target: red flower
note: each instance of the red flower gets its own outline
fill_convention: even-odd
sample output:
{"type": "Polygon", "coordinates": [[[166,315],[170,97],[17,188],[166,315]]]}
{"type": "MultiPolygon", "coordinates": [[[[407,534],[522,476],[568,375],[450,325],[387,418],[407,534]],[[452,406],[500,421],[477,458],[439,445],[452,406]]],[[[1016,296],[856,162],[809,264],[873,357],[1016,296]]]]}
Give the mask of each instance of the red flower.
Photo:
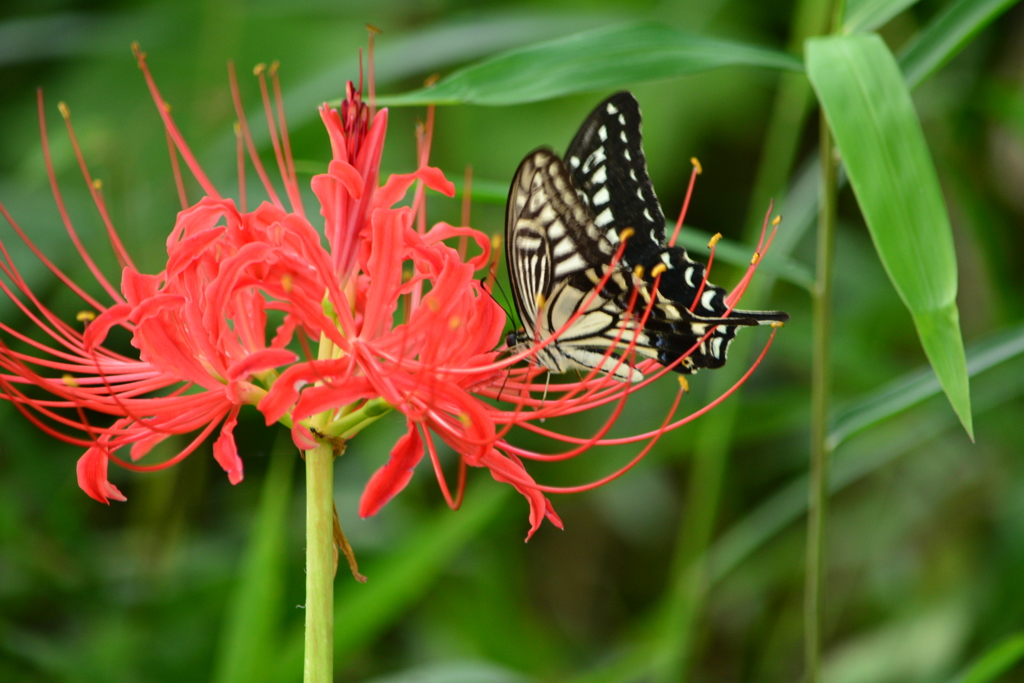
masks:
{"type": "MultiPolygon", "coordinates": [[[[310,183],[323,215],[327,249],[304,213],[274,67],[269,70],[277,107],[272,105],[264,69],[257,69],[273,145],[289,206],[285,207],[255,152],[231,70],[239,128],[239,187],[244,188],[244,147],[271,200],[251,211],[218,193],[181,137],[146,65],[145,54],[135,51],[168,135],[182,207],[167,243],[167,267],[156,275],[140,274],[124,251],[80,153],[66,108],[61,107],[76,154],[123,268],[120,292],[103,277],[79,242],[63,205],[50,163],[41,93],[39,107],[43,146],[55,198],[70,237],[113,303],[108,307],[93,299],[44,257],[1,205],[0,211],[41,260],[86,303],[84,332],[60,320],[33,295],[0,243],[0,269],[10,281],[0,286],[50,340],[40,343],[0,322],[13,344],[0,341],[0,391],[34,422],[55,436],[87,448],[78,465],[80,487],[96,500],[125,499],[106,477],[109,460],[135,470],[158,469],[181,461],[220,425],[212,453],[235,484],[243,478],[243,466],[232,434],[242,405],[255,405],[268,422],[290,425],[296,445],[306,450],[325,440],[347,440],[390,409],[403,412],[409,428],[364,490],[359,514],[372,515],[406,486],[423,455],[428,454],[445,498],[454,509],[460,505],[468,466],[487,467],[495,479],[511,484],[530,501],[531,536],[545,518],[562,525],[545,493],[584,490],[615,478],[638,462],[664,433],[709,411],[721,398],[689,416],[673,420],[685,382],[659,429],[625,438],[605,437],[630,395],[671,370],[648,360],[635,365],[648,376],[639,383],[623,383],[594,371],[574,382],[550,385],[537,365],[516,366],[555,339],[537,340],[530,350],[510,356],[503,344],[506,314],[490,295],[496,264],[490,238],[468,227],[426,223],[426,187],[453,196],[454,185],[428,164],[434,110],[418,133],[418,169],[378,182],[388,114],[367,103],[351,82],[341,108],[321,107],[333,154],[328,170],[310,183]],[[630,465],[597,482],[568,490],[538,485],[522,461],[572,458],[597,445],[646,442],[630,465]],[[611,404],[608,421],[589,439],[562,435],[539,425],[540,421],[611,404]],[[563,453],[541,454],[516,446],[506,438],[515,425],[568,444],[563,453]],[[190,444],[166,462],[144,466],[135,463],[166,437],[199,431],[190,444]],[[458,481],[454,495],[443,477],[436,438],[459,454],[458,481]],[[127,329],[140,358],[123,357],[102,345],[114,328],[127,329]],[[179,154],[205,194],[190,207],[178,169],[179,154]],[[464,259],[466,240],[477,244],[478,255],[464,259]],[[397,206],[415,185],[411,206],[397,206]],[[268,332],[269,313],[282,322],[268,332]],[[116,454],[129,446],[130,463],[116,454]]],[[[650,312],[633,301],[627,314],[644,320],[650,312]]],[[[728,300],[734,306],[755,266],[728,300]]],[[[622,362],[634,366],[629,347],[622,362]]]]}

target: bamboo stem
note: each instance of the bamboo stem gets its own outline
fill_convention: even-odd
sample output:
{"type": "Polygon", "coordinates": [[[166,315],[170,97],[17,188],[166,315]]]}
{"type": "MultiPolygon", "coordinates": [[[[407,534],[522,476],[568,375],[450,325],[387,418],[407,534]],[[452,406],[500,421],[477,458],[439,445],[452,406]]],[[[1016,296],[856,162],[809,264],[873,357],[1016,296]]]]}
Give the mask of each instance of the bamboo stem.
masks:
{"type": "Polygon", "coordinates": [[[812,358],[810,476],[805,588],[805,658],[807,683],[819,683],[823,603],[825,519],[831,454],[827,442],[830,383],[829,358],[831,327],[831,306],[835,240],[838,161],[835,157],[833,143],[823,112],[820,119],[821,151],[821,200],[817,235],[816,282],[813,299],[813,335],[812,358]]]}

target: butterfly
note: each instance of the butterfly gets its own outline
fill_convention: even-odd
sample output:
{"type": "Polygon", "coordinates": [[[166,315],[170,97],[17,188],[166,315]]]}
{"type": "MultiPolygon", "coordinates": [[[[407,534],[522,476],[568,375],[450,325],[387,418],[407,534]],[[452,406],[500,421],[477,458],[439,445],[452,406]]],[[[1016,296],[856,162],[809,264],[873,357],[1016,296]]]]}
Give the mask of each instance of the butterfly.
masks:
{"type": "Polygon", "coordinates": [[[640,108],[632,93],[619,92],[598,105],[585,120],[566,151],[564,160],[545,147],[534,151],[522,161],[512,181],[506,211],[506,259],[515,306],[523,326],[508,335],[507,345],[516,352],[536,346],[535,361],[554,373],[595,368],[623,381],[640,381],[644,375],[621,357],[632,346],[640,358],[651,358],[682,373],[691,374],[702,368],[717,368],[725,364],[728,347],[739,327],[788,321],[788,314],[780,311],[733,311],[727,315],[726,290],[704,281],[705,265],[690,259],[684,248],[666,244],[665,218],[648,175],[642,145],[640,108]],[[572,323],[545,346],[537,346],[563,328],[572,323]],[[641,326],[642,313],[649,305],[650,313],[641,326]],[[635,299],[632,316],[628,313],[631,298],[635,299]],[[623,241],[621,258],[613,258],[623,241]]]}

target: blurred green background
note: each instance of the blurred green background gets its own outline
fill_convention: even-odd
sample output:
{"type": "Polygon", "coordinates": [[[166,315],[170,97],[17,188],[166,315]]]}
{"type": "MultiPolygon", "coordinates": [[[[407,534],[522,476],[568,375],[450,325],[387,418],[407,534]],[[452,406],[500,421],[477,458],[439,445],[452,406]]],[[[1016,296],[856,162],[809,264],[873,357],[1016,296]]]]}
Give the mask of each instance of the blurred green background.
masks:
{"type": "MultiPolygon", "coordinates": [[[[526,502],[482,471],[472,471],[463,510],[449,512],[427,467],[375,519],[357,519],[357,497],[405,425],[393,414],[358,436],[337,463],[336,506],[369,583],[338,575],[337,681],[492,683],[536,681],[799,681],[802,669],[802,615],[809,402],[810,298],[795,275],[772,288],[765,305],[792,313],[766,361],[721,417],[706,418],[671,434],[630,474],[594,492],[553,498],[566,531],[545,525],[526,546],[526,502]]],[[[1020,417],[1024,404],[1024,293],[1024,8],[1016,6],[913,92],[953,221],[960,272],[959,304],[971,368],[977,443],[969,443],[947,402],[930,385],[912,321],[883,273],[849,188],[841,193],[833,357],[836,449],[828,532],[824,678],[831,683],[952,680],[979,656],[1014,661],[1024,646],[1024,435],[1020,417]],[[877,393],[895,385],[900,397],[924,386],[913,406],[895,411],[877,393]],[[883,418],[854,433],[864,409],[879,405],[883,418]]],[[[233,120],[225,63],[236,60],[249,112],[260,111],[252,65],[279,59],[291,133],[302,184],[326,167],[330,148],[314,107],[343,93],[370,23],[384,31],[377,40],[378,93],[397,93],[502,49],[640,17],[703,34],[787,49],[795,7],[785,0],[674,2],[249,1],[81,2],[7,0],[0,9],[0,199],[54,261],[84,284],[89,276],[64,235],[42,165],[34,89],[44,87],[56,169],[77,228],[111,278],[117,268],[61,127],[56,103],[67,101],[91,171],[102,180],[111,215],[140,270],[158,272],[177,205],[162,127],[128,47],[138,39],[182,131],[218,187],[235,188],[233,120]]],[[[232,488],[205,446],[177,467],[147,475],[112,468],[111,478],[130,500],[105,507],[86,497],[75,484],[77,450],[41,434],[6,403],[0,403],[0,681],[298,681],[300,675],[303,586],[303,498],[298,455],[250,410],[237,431],[247,478],[232,488]]],[[[687,224],[739,242],[766,205],[753,191],[762,157],[780,80],[778,72],[736,67],[631,88],[641,102],[649,169],[667,215],[678,212],[693,155],[704,164],[687,224]]],[[[602,91],[519,107],[439,107],[431,161],[457,181],[471,164],[479,191],[471,224],[487,232],[503,231],[503,191],[524,154],[542,144],[562,151],[602,91]]],[[[782,203],[781,251],[768,258],[806,275],[813,259],[814,186],[796,182],[814,156],[816,109],[795,138],[793,171],[767,187],[782,203]]],[[[564,464],[530,466],[544,484],[583,483],[615,470],[634,451],[605,448],[564,464]]],[[[39,297],[70,319],[79,307],[5,227],[1,236],[39,297]]],[[[383,171],[412,171],[419,108],[393,109],[383,171]]],[[[887,20],[880,33],[896,53],[948,4],[923,0],[887,20]]],[[[623,433],[659,422],[676,386],[668,381],[629,403],[623,433]]],[[[460,202],[431,196],[430,220],[458,221],[460,202]]],[[[713,373],[696,376],[684,405],[693,411],[713,388],[713,373]]],[[[30,327],[9,301],[1,300],[0,318],[22,330],[30,327]]],[[[602,419],[596,414],[556,428],[591,432],[602,419]]],[[[739,275],[720,262],[713,280],[731,286],[739,275]]],[[[517,442],[541,449],[551,446],[524,433],[517,442]]],[[[996,680],[1022,680],[1019,664],[996,680]]],[[[747,362],[737,345],[732,364],[747,362]]]]}

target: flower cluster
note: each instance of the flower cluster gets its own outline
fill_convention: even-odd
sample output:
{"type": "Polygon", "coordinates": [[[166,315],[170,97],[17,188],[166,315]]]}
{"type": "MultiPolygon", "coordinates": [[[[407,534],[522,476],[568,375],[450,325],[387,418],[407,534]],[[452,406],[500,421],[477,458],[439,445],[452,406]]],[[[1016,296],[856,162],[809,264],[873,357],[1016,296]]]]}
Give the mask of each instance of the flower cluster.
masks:
{"type": "MultiPolygon", "coordinates": [[[[243,479],[243,466],[233,434],[241,407],[253,405],[269,423],[290,426],[297,447],[308,450],[324,442],[342,444],[389,410],[401,411],[409,428],[365,488],[358,512],[371,516],[407,484],[421,458],[429,456],[445,498],[454,509],[461,501],[467,466],[487,468],[495,479],[511,484],[530,501],[530,536],[545,519],[562,526],[545,493],[580,491],[614,479],[641,459],[666,431],[685,424],[718,404],[725,395],[687,417],[675,418],[685,381],[659,429],[623,438],[606,438],[629,396],[671,370],[648,360],[637,365],[648,378],[631,385],[594,371],[573,382],[550,384],[541,367],[527,362],[562,331],[515,355],[503,346],[506,314],[490,295],[496,268],[495,242],[470,227],[426,223],[426,189],[454,196],[454,185],[429,164],[433,111],[418,132],[417,169],[379,181],[379,167],[388,124],[387,109],[375,110],[371,79],[368,102],[351,82],[340,107],[319,109],[333,152],[329,168],[310,182],[324,222],[321,231],[306,216],[290,147],[276,67],[256,69],[286,201],[282,200],[259,158],[245,120],[233,70],[230,78],[238,118],[239,200],[225,199],[208,179],[177,128],[147,66],[145,53],[135,53],[167,133],[182,206],[168,240],[165,270],[145,275],[133,265],[108,217],[100,185],[90,177],[65,106],[59,107],[83,174],[123,269],[119,289],[105,278],[81,244],[63,202],[50,159],[42,96],[37,99],[44,153],[54,195],[69,236],[112,303],[96,301],[44,256],[2,205],[0,210],[21,239],[87,306],[74,326],[60,319],[33,294],[1,243],[0,287],[48,339],[43,343],[0,321],[0,392],[33,422],[54,436],[87,449],[77,465],[80,488],[100,502],[125,498],[106,476],[109,461],[134,470],[161,469],[184,459],[217,430],[212,453],[233,484],[243,479]],[[645,444],[627,466],[597,482],[572,489],[536,484],[522,461],[567,459],[598,445],[645,444]],[[589,439],[563,435],[540,426],[546,418],[573,414],[610,405],[606,423],[589,439]],[[564,453],[539,453],[515,445],[506,438],[513,427],[525,428],[567,444],[564,453]],[[138,463],[156,445],[173,435],[194,435],[190,442],[169,460],[155,464],[138,463]],[[245,150],[269,198],[251,211],[245,206],[245,150]],[[453,493],[442,473],[437,440],[459,454],[458,482],[453,493]],[[139,357],[125,357],[104,345],[117,327],[128,332],[139,357]],[[182,160],[205,195],[193,204],[188,202],[179,168],[182,160]],[[475,257],[464,257],[466,241],[476,244],[475,257]]],[[[651,312],[634,301],[626,313],[642,321],[651,312]]],[[[755,265],[728,300],[735,305],[755,265]]],[[[636,362],[628,346],[621,363],[636,362]]]]}

